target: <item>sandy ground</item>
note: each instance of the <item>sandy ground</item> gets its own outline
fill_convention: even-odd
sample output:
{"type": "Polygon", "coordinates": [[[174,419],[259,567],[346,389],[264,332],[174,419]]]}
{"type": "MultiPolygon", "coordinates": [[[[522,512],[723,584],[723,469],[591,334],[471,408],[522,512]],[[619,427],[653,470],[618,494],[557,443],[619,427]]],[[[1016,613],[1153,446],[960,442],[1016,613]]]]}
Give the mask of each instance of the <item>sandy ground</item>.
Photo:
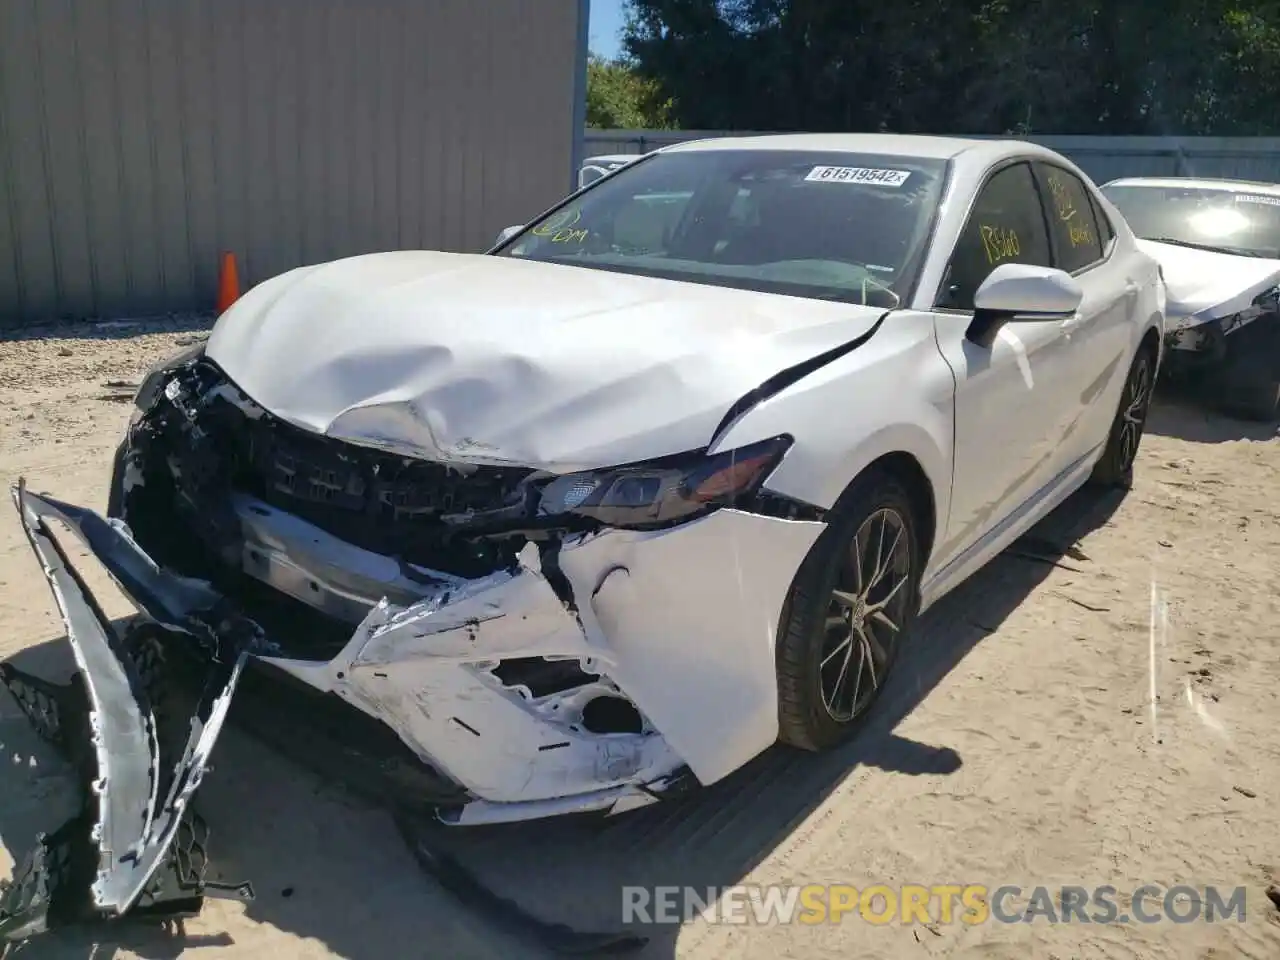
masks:
{"type": "MultiPolygon", "coordinates": [[[[873,925],[853,916],[839,925],[742,927],[695,922],[651,930],[644,957],[1166,958],[1280,958],[1280,915],[1263,894],[1280,872],[1280,442],[1268,431],[1165,400],[1153,412],[1134,491],[1121,502],[1077,496],[1043,524],[1034,542],[1011,551],[929,614],[872,723],[842,751],[821,758],[775,750],[693,802],[668,805],[598,825],[558,824],[449,835],[445,842],[491,884],[548,918],[586,925],[617,925],[621,884],[852,883],[1111,885],[1123,893],[1145,884],[1247,887],[1247,920],[1183,925],[873,925]]],[[[247,906],[211,900],[200,917],[169,933],[129,926],[61,933],[11,952],[20,957],[384,958],[538,956],[538,948],[466,907],[420,872],[385,813],[317,780],[233,728],[222,739],[200,799],[223,875],[254,880],[259,898],[247,906]]],[[[71,501],[105,507],[109,456],[129,414],[128,387],[149,363],[202,333],[200,323],[174,322],[162,327],[65,327],[46,336],[0,340],[0,458],[6,475],[71,501]]],[[[0,876],[28,848],[36,830],[53,828],[70,812],[67,776],[4,697],[0,715],[0,876]]],[[[0,509],[0,653],[56,673],[70,670],[60,622],[15,516],[0,509]]],[[[128,612],[122,597],[107,595],[111,616],[128,612]]]]}

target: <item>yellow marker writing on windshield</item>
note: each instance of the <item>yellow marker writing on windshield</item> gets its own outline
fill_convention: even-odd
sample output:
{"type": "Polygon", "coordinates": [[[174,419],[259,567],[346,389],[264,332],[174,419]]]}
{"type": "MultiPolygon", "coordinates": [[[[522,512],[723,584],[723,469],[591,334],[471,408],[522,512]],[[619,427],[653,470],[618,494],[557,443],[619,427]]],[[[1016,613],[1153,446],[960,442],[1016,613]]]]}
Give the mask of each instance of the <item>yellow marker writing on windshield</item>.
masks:
{"type": "Polygon", "coordinates": [[[553,236],[562,231],[577,224],[581,219],[581,210],[575,209],[560,211],[550,216],[531,231],[532,235],[540,237],[553,236]]]}

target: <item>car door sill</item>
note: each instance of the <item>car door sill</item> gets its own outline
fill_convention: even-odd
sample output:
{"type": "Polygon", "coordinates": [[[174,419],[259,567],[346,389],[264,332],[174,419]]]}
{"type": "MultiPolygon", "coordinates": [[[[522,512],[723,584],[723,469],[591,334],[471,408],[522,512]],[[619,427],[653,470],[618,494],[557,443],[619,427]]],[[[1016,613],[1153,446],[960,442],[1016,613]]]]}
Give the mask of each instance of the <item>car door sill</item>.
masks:
{"type": "Polygon", "coordinates": [[[1042,519],[1083,484],[1102,445],[1099,444],[1074,461],[985,534],[926,580],[921,587],[921,613],[964,580],[964,571],[977,572],[973,562],[976,558],[983,558],[979,566],[983,565],[1029,528],[1042,519]]]}

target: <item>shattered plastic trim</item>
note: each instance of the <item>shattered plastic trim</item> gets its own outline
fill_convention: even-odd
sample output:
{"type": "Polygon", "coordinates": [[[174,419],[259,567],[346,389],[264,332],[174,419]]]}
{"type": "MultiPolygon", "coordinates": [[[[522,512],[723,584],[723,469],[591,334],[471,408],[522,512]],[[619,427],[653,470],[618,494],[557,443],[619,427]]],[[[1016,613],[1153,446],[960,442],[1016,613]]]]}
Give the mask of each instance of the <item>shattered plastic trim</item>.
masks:
{"type": "Polygon", "coordinates": [[[12,495],[22,517],[24,531],[39,559],[60,611],[89,704],[89,721],[98,777],[89,785],[98,803],[98,818],[90,837],[100,852],[92,894],[95,909],[117,915],[127,910],[149,875],[136,876],[139,859],[151,830],[158,786],[159,751],[151,705],[113,628],[93,603],[89,593],[43,521],[39,498],[29,495],[21,482],[12,495]]]}
{"type": "MultiPolygon", "coordinates": [[[[208,646],[212,667],[190,724],[190,732],[181,758],[165,757],[157,733],[157,719],[133,654],[101,611],[49,529],[46,519],[61,521],[93,551],[118,583],[133,581],[137,572],[128,559],[141,554],[119,527],[97,515],[27,491],[22,481],[12,492],[27,535],[62,612],[79,672],[71,686],[59,687],[6,665],[0,677],[40,732],[78,760],[88,789],[83,811],[48,838],[42,835],[0,900],[0,939],[21,940],[61,922],[122,917],[146,895],[146,912],[160,917],[197,908],[205,893],[228,893],[240,899],[253,899],[252,886],[205,884],[202,876],[188,877],[178,865],[178,890],[149,889],[162,866],[172,865],[173,845],[183,823],[197,831],[189,803],[201,781],[213,745],[225,720],[232,694],[259,632],[250,624],[225,619],[210,626],[202,617],[217,616],[215,610],[189,609],[164,629],[187,633],[208,646]],[[91,759],[74,755],[80,745],[65,727],[70,712],[80,712],[72,696],[81,693],[91,759]],[[162,804],[157,805],[161,770],[173,763],[172,784],[162,804]],[[91,864],[87,902],[80,902],[79,874],[91,864]],[[112,535],[134,548],[130,551],[110,550],[112,535]],[[33,706],[32,692],[44,697],[33,706]]],[[[167,605],[202,596],[194,584],[176,582],[167,605]]],[[[164,606],[156,595],[131,595],[137,603],[164,606]]]]}

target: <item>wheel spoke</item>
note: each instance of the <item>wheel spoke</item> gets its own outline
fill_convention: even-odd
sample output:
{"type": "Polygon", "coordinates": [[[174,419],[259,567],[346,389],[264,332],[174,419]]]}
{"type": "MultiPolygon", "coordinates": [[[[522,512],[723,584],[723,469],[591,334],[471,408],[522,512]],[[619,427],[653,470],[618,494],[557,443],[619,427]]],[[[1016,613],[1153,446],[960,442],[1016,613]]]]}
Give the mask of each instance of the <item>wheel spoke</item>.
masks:
{"type": "Polygon", "coordinates": [[[1145,369],[1139,373],[1135,382],[1131,398],[1131,405],[1136,406],[1141,405],[1145,398],[1148,387],[1145,369]]]}
{"type": "Polygon", "coordinates": [[[884,609],[892,600],[906,582],[907,578],[904,574],[882,599],[873,604],[868,604],[865,609],[866,615],[870,616],[884,609]]]}
{"type": "Polygon", "coordinates": [[[884,664],[888,658],[888,650],[869,622],[858,632],[866,644],[868,653],[877,664],[884,664]]]}
{"type": "Polygon", "coordinates": [[[886,521],[885,515],[880,514],[880,530],[874,555],[873,568],[870,580],[867,585],[864,593],[869,594],[879,582],[883,575],[884,565],[884,548],[886,521]]]}
{"type": "MultiPolygon", "coordinates": [[[[878,688],[878,678],[876,670],[876,658],[873,652],[871,640],[866,629],[860,629],[858,633],[861,641],[860,648],[862,654],[860,667],[865,667],[870,674],[873,691],[878,688]]],[[[860,688],[862,669],[860,668],[852,707],[856,708],[858,701],[857,693],[860,688]]]]}
{"type": "Polygon", "coordinates": [[[1150,386],[1145,365],[1135,371],[1129,392],[1129,401],[1126,406],[1124,418],[1129,424],[1140,425],[1145,418],[1145,412],[1150,391],[1150,386]]]}
{"type": "Polygon", "coordinates": [[[849,634],[837,645],[833,651],[824,658],[820,665],[820,669],[825,668],[832,659],[851,645],[853,641],[853,632],[851,629],[849,634]]]}
{"type": "Polygon", "coordinates": [[[860,542],[861,532],[861,528],[855,533],[851,550],[852,550],[853,566],[855,576],[854,591],[858,594],[863,593],[862,552],[860,542]]]}
{"type": "Polygon", "coordinates": [[[898,527],[895,534],[887,555],[882,552],[877,558],[877,564],[876,575],[873,581],[868,587],[868,593],[878,585],[891,568],[890,562],[896,553],[903,534],[903,527],[898,527]]]}
{"type": "Polygon", "coordinates": [[[896,633],[899,632],[899,628],[882,610],[876,610],[871,615],[870,619],[877,623],[879,623],[896,633]]]}
{"type": "Polygon", "coordinates": [[[837,700],[842,689],[852,656],[853,645],[851,633],[850,641],[844,648],[845,656],[835,683],[832,688],[831,699],[827,703],[828,708],[834,715],[837,700]]]}
{"type": "Polygon", "coordinates": [[[856,593],[852,593],[836,589],[832,593],[832,599],[839,605],[847,609],[852,609],[858,602],[860,596],[856,593]]]}
{"type": "Polygon", "coordinates": [[[858,651],[858,664],[854,677],[854,683],[852,697],[849,704],[849,713],[851,719],[856,713],[858,704],[861,685],[861,681],[866,659],[866,655],[863,641],[859,640],[857,645],[858,651]]]}

